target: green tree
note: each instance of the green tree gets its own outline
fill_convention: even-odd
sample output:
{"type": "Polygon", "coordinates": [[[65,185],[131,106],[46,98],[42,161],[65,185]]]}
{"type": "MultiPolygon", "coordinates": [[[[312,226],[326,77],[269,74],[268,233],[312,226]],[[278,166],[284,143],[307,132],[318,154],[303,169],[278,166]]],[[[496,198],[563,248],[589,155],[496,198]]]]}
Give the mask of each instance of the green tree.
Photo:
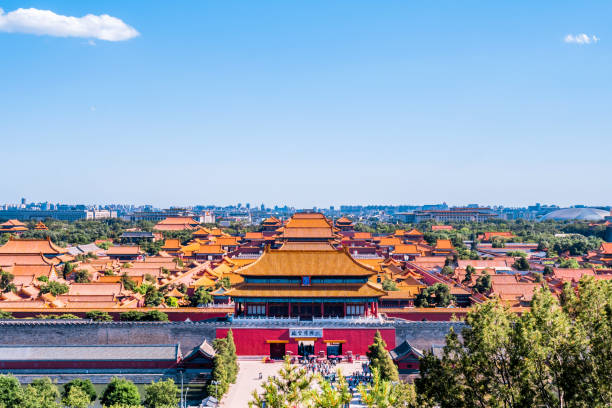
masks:
{"type": "Polygon", "coordinates": [[[551,266],[547,265],[544,267],[543,274],[543,275],[548,276],[552,275],[554,273],[554,269],[551,266]]]}
{"type": "Polygon", "coordinates": [[[476,281],[476,283],[473,288],[477,293],[485,294],[489,292],[491,289],[491,277],[488,273],[484,273],[484,274],[479,276],[476,281]]]}
{"type": "Polygon", "coordinates": [[[111,321],[113,320],[113,318],[109,313],[102,311],[96,310],[92,310],[87,312],[86,313],[86,318],[96,321],[102,322],[111,321]]]}
{"type": "Polygon", "coordinates": [[[140,396],[137,388],[132,381],[121,378],[113,377],[107,386],[104,390],[100,400],[103,406],[121,405],[126,406],[138,406],[140,403],[140,396]]]}
{"type": "Polygon", "coordinates": [[[195,291],[191,297],[190,296],[190,301],[191,305],[196,307],[201,305],[213,303],[213,299],[211,294],[209,290],[204,287],[198,287],[195,291]]]}
{"type": "Polygon", "coordinates": [[[529,263],[525,257],[518,257],[512,266],[516,269],[522,271],[526,271],[530,269],[529,263]]]}
{"type": "Polygon", "coordinates": [[[23,399],[21,403],[21,407],[26,408],[58,408],[60,407],[57,401],[60,395],[57,387],[50,379],[45,377],[46,378],[35,379],[28,385],[25,388],[23,394],[23,399]]]}
{"type": "Polygon", "coordinates": [[[208,387],[208,392],[218,398],[226,393],[230,384],[235,383],[238,372],[238,367],[235,344],[233,338],[233,334],[230,328],[225,338],[218,338],[213,341],[213,347],[216,353],[213,362],[212,380],[208,387]],[[216,382],[214,385],[212,381],[216,382]]]}
{"type": "Polygon", "coordinates": [[[177,406],[179,399],[179,389],[171,378],[166,380],[160,380],[144,387],[144,391],[145,395],[144,400],[144,406],[147,408],[164,408],[177,406]]]}
{"type": "Polygon", "coordinates": [[[446,276],[452,276],[454,273],[454,269],[450,266],[446,265],[442,268],[441,273],[442,274],[446,276]]]}
{"type": "Polygon", "coordinates": [[[370,361],[370,368],[377,368],[382,379],[393,381],[398,381],[399,375],[398,371],[389,353],[386,348],[387,346],[378,329],[375,335],[373,344],[370,345],[366,354],[370,361]]]}
{"type": "Polygon", "coordinates": [[[222,287],[226,289],[230,289],[231,287],[231,283],[229,277],[224,277],[221,279],[216,281],[215,284],[215,289],[218,289],[222,287]]]}
{"type": "Polygon", "coordinates": [[[97,399],[97,394],[93,385],[91,381],[88,379],[75,378],[64,385],[62,393],[62,398],[67,398],[70,391],[75,388],[79,389],[87,395],[89,402],[93,402],[97,399]]]}
{"type": "Polygon", "coordinates": [[[147,288],[145,295],[145,305],[150,307],[153,306],[159,306],[164,300],[163,294],[159,292],[159,291],[155,286],[151,286],[147,288]]]}
{"type": "Polygon", "coordinates": [[[72,387],[62,398],[62,404],[69,408],[86,408],[90,406],[92,402],[86,392],[82,388],[78,387],[72,387]]]}
{"type": "Polygon", "coordinates": [[[23,390],[18,380],[14,376],[9,374],[10,375],[0,375],[0,407],[7,408],[21,408],[23,399],[23,390]]]}
{"type": "Polygon", "coordinates": [[[580,265],[576,259],[572,258],[566,258],[568,259],[564,259],[559,263],[559,267],[562,268],[576,269],[580,268],[580,265]]]}
{"type": "Polygon", "coordinates": [[[70,262],[65,263],[62,273],[65,280],[69,279],[68,278],[72,273],[74,269],[74,265],[73,263],[69,261],[70,262]]]}
{"type": "Polygon", "coordinates": [[[152,310],[145,313],[144,314],[141,320],[144,321],[155,321],[162,322],[169,321],[168,315],[165,313],[158,310],[152,310]]]}
{"type": "Polygon", "coordinates": [[[287,357],[278,375],[269,377],[262,385],[263,391],[259,394],[255,391],[252,392],[252,399],[249,403],[249,407],[266,408],[293,408],[309,400],[313,378],[303,369],[291,364],[287,357]]]}
{"type": "Polygon", "coordinates": [[[168,307],[175,308],[179,307],[179,303],[177,298],[171,296],[165,299],[165,303],[168,307]]]}
{"type": "Polygon", "coordinates": [[[395,281],[389,279],[385,279],[382,283],[382,289],[386,291],[395,291],[399,290],[395,281]]]}
{"type": "Polygon", "coordinates": [[[476,271],[474,267],[471,265],[467,265],[466,269],[464,270],[466,271],[465,276],[462,282],[463,283],[469,285],[471,285],[472,281],[472,278],[476,271]]]}
{"type": "Polygon", "coordinates": [[[420,377],[415,381],[419,398],[425,406],[453,407],[515,408],[532,407],[612,407],[612,384],[609,380],[612,367],[612,281],[596,281],[590,276],[579,281],[577,292],[568,284],[561,297],[562,306],[546,287],[534,292],[531,308],[519,316],[496,300],[475,306],[466,318],[467,327],[462,332],[462,341],[452,330],[447,337],[446,344],[440,357],[428,351],[420,362],[420,377]]]}
{"type": "Polygon", "coordinates": [[[124,288],[129,291],[135,291],[137,286],[136,282],[130,278],[127,274],[127,272],[124,272],[121,277],[121,282],[124,288]]]}
{"type": "Polygon", "coordinates": [[[144,317],[145,313],[144,312],[136,311],[127,311],[129,312],[124,312],[119,315],[119,320],[124,321],[142,321],[144,317]]]}
{"type": "Polygon", "coordinates": [[[336,374],[338,381],[337,386],[333,386],[329,381],[325,380],[322,376],[318,375],[316,377],[319,386],[319,390],[313,390],[308,396],[311,403],[311,407],[316,408],[343,408],[351,402],[352,396],[345,378],[341,371],[339,369],[336,374]]]}
{"type": "Polygon", "coordinates": [[[84,270],[77,270],[74,274],[74,279],[76,283],[87,283],[91,282],[91,275],[88,271],[84,270]]]}
{"type": "Polygon", "coordinates": [[[446,284],[440,283],[435,283],[435,284],[424,289],[416,296],[415,303],[415,307],[447,307],[452,303],[453,297],[450,292],[450,288],[446,284]]]}
{"type": "Polygon", "coordinates": [[[0,319],[6,319],[6,320],[10,319],[14,319],[14,318],[11,312],[4,311],[0,310],[0,319]]]}
{"type": "Polygon", "coordinates": [[[67,293],[69,290],[69,286],[65,284],[55,281],[51,281],[47,283],[47,284],[40,287],[40,293],[42,294],[49,293],[53,295],[54,296],[56,296],[67,293]]]}
{"type": "Polygon", "coordinates": [[[237,378],[239,368],[238,366],[236,349],[232,330],[230,328],[226,336],[227,356],[227,364],[229,368],[229,379],[231,383],[235,383],[237,378]]]}
{"type": "Polygon", "coordinates": [[[381,377],[379,368],[374,367],[372,370],[372,383],[366,386],[362,384],[358,385],[358,390],[361,395],[362,402],[369,408],[418,408],[415,389],[413,385],[404,383],[394,383],[381,377]]]}
{"type": "Polygon", "coordinates": [[[10,273],[5,271],[0,268],[0,293],[4,293],[8,292],[13,291],[15,290],[15,286],[12,282],[14,278],[14,275],[10,273]]]}

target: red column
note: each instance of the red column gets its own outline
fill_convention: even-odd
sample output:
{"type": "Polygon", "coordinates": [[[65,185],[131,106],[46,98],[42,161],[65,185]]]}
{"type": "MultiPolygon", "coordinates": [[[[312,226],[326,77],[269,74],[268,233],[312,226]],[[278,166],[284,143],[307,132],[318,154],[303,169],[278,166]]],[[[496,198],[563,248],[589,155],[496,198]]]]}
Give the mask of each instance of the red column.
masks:
{"type": "Polygon", "coordinates": [[[244,310],[243,311],[244,316],[247,316],[248,314],[248,304],[246,301],[243,305],[244,310]]]}
{"type": "Polygon", "coordinates": [[[343,317],[346,317],[346,312],[347,314],[346,309],[346,303],[343,303],[343,317]]]}
{"type": "Polygon", "coordinates": [[[270,316],[269,315],[269,302],[266,302],[266,317],[270,316]]]}
{"type": "Polygon", "coordinates": [[[288,313],[289,317],[291,317],[292,307],[291,308],[291,303],[289,300],[288,305],[288,313]]]}
{"type": "Polygon", "coordinates": [[[321,302],[320,306],[321,314],[322,319],[324,316],[324,304],[325,303],[321,302]]]}

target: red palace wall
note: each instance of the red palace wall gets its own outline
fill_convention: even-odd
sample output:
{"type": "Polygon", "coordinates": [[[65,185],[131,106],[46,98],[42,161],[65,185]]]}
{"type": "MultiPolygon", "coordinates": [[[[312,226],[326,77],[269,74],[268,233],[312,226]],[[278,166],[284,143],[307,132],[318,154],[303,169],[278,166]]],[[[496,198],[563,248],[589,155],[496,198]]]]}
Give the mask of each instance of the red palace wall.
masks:
{"type": "MultiPolygon", "coordinates": [[[[268,356],[270,353],[270,344],[266,341],[288,341],[285,345],[285,351],[291,351],[294,355],[298,355],[298,345],[299,341],[289,337],[289,329],[232,328],[237,354],[245,356],[268,356]]],[[[389,350],[395,348],[395,328],[378,329],[358,328],[343,328],[341,329],[323,329],[323,337],[316,340],[314,344],[316,354],[322,351],[326,354],[327,348],[327,344],[324,340],[336,340],[345,341],[342,345],[342,349],[343,355],[352,350],[353,355],[365,355],[369,345],[373,342],[374,336],[377,330],[381,332],[381,335],[385,341],[389,350]]],[[[220,328],[216,330],[216,337],[221,338],[226,337],[227,333],[230,329],[220,328]]]]}

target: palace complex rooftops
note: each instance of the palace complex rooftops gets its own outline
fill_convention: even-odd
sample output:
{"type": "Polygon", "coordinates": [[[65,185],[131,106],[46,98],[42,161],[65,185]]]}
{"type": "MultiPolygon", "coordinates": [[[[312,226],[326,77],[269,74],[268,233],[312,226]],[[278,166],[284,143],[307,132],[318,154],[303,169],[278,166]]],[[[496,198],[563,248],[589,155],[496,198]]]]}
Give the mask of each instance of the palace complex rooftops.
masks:
{"type": "Polygon", "coordinates": [[[0,233],[20,233],[28,230],[27,225],[22,222],[18,220],[14,219],[12,219],[0,224],[0,233]]]}
{"type": "Polygon", "coordinates": [[[169,217],[157,223],[154,227],[155,230],[162,231],[174,231],[191,230],[195,230],[199,226],[199,222],[190,217],[169,217]]]}
{"type": "Polygon", "coordinates": [[[331,250],[278,250],[266,248],[263,255],[256,261],[249,265],[236,271],[239,275],[246,276],[369,276],[375,273],[375,270],[360,263],[351,257],[345,249],[331,250]]]}
{"type": "Polygon", "coordinates": [[[53,256],[67,253],[67,250],[56,245],[49,238],[45,239],[19,239],[10,237],[6,244],[0,247],[0,254],[43,254],[47,256],[53,256]]]}

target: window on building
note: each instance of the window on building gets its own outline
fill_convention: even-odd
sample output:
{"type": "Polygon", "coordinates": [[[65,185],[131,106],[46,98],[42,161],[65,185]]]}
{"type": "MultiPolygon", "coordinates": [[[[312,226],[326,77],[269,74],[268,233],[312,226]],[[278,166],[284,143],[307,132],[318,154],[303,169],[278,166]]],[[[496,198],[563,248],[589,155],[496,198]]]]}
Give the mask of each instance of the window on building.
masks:
{"type": "Polygon", "coordinates": [[[364,314],[364,306],[362,305],[347,305],[346,309],[347,311],[347,315],[350,316],[360,316],[364,314]]]}
{"type": "Polygon", "coordinates": [[[253,305],[249,304],[247,310],[248,315],[255,316],[265,316],[266,312],[266,306],[264,305],[256,305],[258,304],[253,305]]]}
{"type": "Polygon", "coordinates": [[[302,286],[310,286],[311,282],[310,277],[308,276],[303,276],[302,279],[302,286]]]}

